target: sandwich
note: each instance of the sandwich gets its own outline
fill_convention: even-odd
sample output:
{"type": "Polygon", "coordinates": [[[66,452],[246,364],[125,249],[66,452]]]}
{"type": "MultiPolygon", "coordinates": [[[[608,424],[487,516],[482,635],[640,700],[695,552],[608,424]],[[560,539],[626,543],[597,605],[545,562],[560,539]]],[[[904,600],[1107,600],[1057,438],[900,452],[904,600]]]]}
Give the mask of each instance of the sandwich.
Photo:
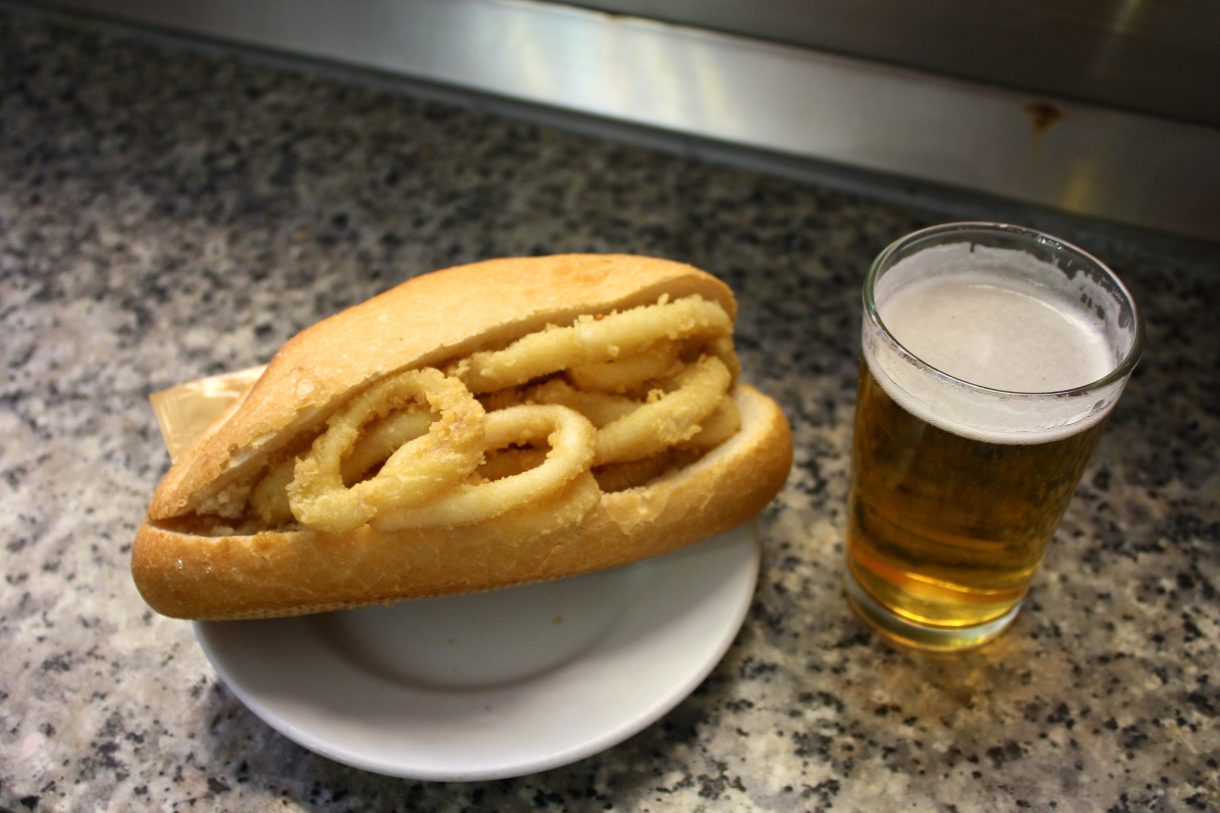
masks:
{"type": "Polygon", "coordinates": [[[156,488],[132,549],[133,581],[151,608],[170,617],[217,620],[287,616],[489,590],[578,575],[665,554],[737,526],[763,509],[783,486],[792,462],[791,430],[776,402],[742,381],[732,334],[737,305],[729,288],[712,275],[682,263],[628,255],[561,255],[479,262],[419,276],[303,330],[283,346],[249,388],[180,455],[156,488]]]}

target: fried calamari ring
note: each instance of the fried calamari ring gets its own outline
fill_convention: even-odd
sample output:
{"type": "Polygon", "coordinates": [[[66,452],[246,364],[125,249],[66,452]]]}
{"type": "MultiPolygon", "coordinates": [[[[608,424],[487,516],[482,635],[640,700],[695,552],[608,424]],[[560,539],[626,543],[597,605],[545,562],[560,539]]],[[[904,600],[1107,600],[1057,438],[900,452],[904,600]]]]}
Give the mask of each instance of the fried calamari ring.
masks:
{"type": "Polygon", "coordinates": [[[436,416],[424,409],[409,409],[404,411],[392,413],[363,429],[360,436],[350,454],[342,460],[341,469],[345,485],[353,485],[375,466],[388,460],[396,450],[408,442],[426,434],[436,416]]]}
{"type": "Polygon", "coordinates": [[[592,460],[595,430],[586,418],[573,410],[558,405],[523,405],[487,413],[485,431],[487,448],[496,449],[512,445],[522,445],[544,438],[551,447],[542,463],[525,471],[481,484],[459,484],[430,499],[426,505],[397,507],[379,513],[372,523],[378,530],[387,531],[410,527],[431,527],[469,524],[492,518],[513,509],[549,497],[589,468],[592,460]]]}
{"type": "MultiPolygon", "coordinates": [[[[580,524],[597,505],[602,497],[602,492],[591,472],[584,471],[552,494],[539,499],[536,503],[517,506],[495,518],[497,537],[506,540],[532,540],[580,524]]],[[[501,548],[501,556],[510,558],[517,549],[517,545],[508,544],[501,548]]]]}
{"type": "Polygon", "coordinates": [[[387,511],[426,501],[463,480],[480,463],[484,444],[484,410],[461,382],[432,368],[405,371],[381,380],[353,398],[328,420],[327,429],[315,440],[310,452],[295,463],[293,480],[286,488],[292,513],[305,527],[335,533],[349,531],[387,511]],[[359,440],[361,427],[371,419],[383,417],[423,399],[440,417],[430,424],[427,433],[395,449],[375,477],[346,487],[341,464],[359,440]]]}
{"type": "Polygon", "coordinates": [[[736,353],[732,335],[718,337],[712,340],[707,347],[706,352],[719,358],[729,371],[733,381],[736,381],[741,369],[740,361],[736,353]]]}
{"type": "Polygon", "coordinates": [[[588,392],[576,389],[562,379],[555,378],[525,390],[524,398],[527,403],[556,404],[567,407],[583,414],[597,428],[624,417],[638,408],[640,403],[625,396],[599,392],[588,392]]]}
{"type": "Polygon", "coordinates": [[[648,381],[672,375],[679,361],[680,343],[667,341],[646,348],[640,352],[615,359],[576,365],[566,371],[567,378],[578,388],[585,391],[596,391],[621,394],[638,388],[648,381]]]}
{"type": "Polygon", "coordinates": [[[627,415],[600,428],[597,433],[594,465],[643,459],[660,452],[669,447],[690,439],[700,431],[700,422],[713,413],[733,381],[730,372],[716,356],[705,356],[668,382],[669,392],[662,392],[627,415]]]}
{"type": "Polygon", "coordinates": [[[735,401],[731,396],[725,395],[718,403],[714,411],[701,422],[699,431],[680,446],[699,449],[708,449],[717,446],[735,434],[741,428],[741,416],[735,401]]]}
{"type": "MultiPolygon", "coordinates": [[[[342,460],[341,468],[344,484],[350,486],[376,465],[382,463],[398,448],[407,442],[426,433],[433,419],[431,412],[413,409],[391,414],[373,423],[363,430],[351,453],[342,460]]],[[[270,468],[251,493],[250,504],[256,515],[264,524],[275,527],[294,521],[286,490],[294,478],[295,457],[288,456],[270,468]]]]}
{"type": "MultiPolygon", "coordinates": [[[[719,304],[694,296],[600,316],[580,316],[570,327],[551,327],[518,339],[503,350],[478,352],[453,366],[454,380],[435,370],[412,371],[380,381],[339,410],[305,456],[272,465],[250,492],[249,506],[265,525],[280,526],[296,520],[308,528],[341,533],[373,520],[382,529],[472,524],[542,499],[575,477],[578,442],[574,428],[560,433],[558,423],[548,423],[552,450],[541,460],[542,450],[502,447],[540,439],[538,419],[521,419],[518,406],[563,406],[584,416],[596,429],[584,470],[596,465],[606,480],[607,465],[655,458],[673,447],[700,450],[717,445],[736,431],[741,422],[732,403],[723,397],[737,371],[729,316],[719,304]],[[536,433],[483,437],[484,429],[528,425],[536,433]],[[484,425],[484,407],[492,414],[505,413],[484,425]],[[700,351],[706,354],[690,365],[683,364],[700,351]],[[549,376],[541,385],[519,386],[549,376]],[[484,451],[501,451],[483,460],[484,451]],[[480,392],[481,406],[469,390],[480,392]],[[409,407],[425,400],[428,408],[409,407]]],[[[643,475],[627,477],[627,468],[617,482],[639,481],[643,475]]]]}
{"type": "Polygon", "coordinates": [[[483,393],[523,384],[533,379],[579,365],[606,361],[636,353],[665,339],[676,341],[695,337],[713,339],[732,335],[732,321],[727,312],[717,303],[694,296],[614,313],[602,317],[582,316],[573,325],[565,327],[552,326],[520,338],[502,350],[476,352],[456,366],[455,372],[473,392],[483,393]]]}

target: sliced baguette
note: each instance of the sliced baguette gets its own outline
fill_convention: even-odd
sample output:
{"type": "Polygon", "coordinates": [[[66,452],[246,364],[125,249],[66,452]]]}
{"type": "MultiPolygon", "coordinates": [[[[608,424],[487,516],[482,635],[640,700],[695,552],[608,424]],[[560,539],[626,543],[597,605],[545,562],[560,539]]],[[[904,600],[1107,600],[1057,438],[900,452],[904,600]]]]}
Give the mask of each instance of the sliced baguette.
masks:
{"type": "Polygon", "coordinates": [[[261,530],[239,521],[229,526],[206,509],[229,489],[258,475],[273,458],[313,431],[355,390],[393,371],[443,364],[480,349],[499,347],[546,325],[692,295],[717,302],[733,317],[737,308],[728,288],[709,274],[680,263],[622,255],[567,255],[482,262],[419,277],[307,329],[284,346],[249,392],[177,460],[156,491],[133,546],[132,571],[138,589],[152,608],[168,616],[199,619],[236,619],[294,615],[408,599],[467,593],[573,576],[666,553],[734,527],[760,511],[782,487],[792,463],[791,429],[774,401],[747,385],[737,383],[732,393],[741,415],[742,429],[703,457],[639,488],[605,494],[579,525],[540,535],[533,520],[544,507],[531,505],[480,523],[455,527],[381,532],[367,525],[340,536],[305,530],[261,530]]]}

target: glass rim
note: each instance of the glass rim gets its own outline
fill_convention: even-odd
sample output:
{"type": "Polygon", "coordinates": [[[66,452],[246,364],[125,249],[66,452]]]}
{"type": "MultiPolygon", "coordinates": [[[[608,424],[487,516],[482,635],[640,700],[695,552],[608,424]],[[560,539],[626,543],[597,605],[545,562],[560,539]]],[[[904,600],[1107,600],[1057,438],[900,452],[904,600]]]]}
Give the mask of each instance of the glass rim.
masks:
{"type": "Polygon", "coordinates": [[[1115,384],[1130,375],[1142,355],[1144,330],[1141,314],[1134,298],[1119,276],[1105,263],[1089,252],[1069,242],[1032,228],[1005,223],[982,221],[961,221],[930,226],[909,233],[891,243],[879,253],[870,266],[862,291],[865,316],[905,358],[917,366],[958,385],[983,393],[1004,397],[1051,398],[1079,397],[1115,384]],[[925,361],[899,341],[881,319],[874,296],[874,288],[881,269],[894,254],[908,244],[937,234],[955,232],[986,232],[1018,236],[1073,253],[1095,266],[1114,284],[1130,306],[1134,325],[1132,344],[1123,358],[1104,376],[1086,384],[1062,390],[1040,391],[1005,390],[977,384],[944,371],[925,361]]]}

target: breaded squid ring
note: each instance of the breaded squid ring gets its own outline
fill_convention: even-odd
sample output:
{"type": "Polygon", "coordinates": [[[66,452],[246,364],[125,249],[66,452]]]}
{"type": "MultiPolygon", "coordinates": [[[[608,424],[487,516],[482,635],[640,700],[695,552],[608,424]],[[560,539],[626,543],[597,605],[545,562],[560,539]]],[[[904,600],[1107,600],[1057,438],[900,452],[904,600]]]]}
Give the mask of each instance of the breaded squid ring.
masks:
{"type": "MultiPolygon", "coordinates": [[[[391,414],[373,423],[362,432],[351,453],[341,461],[341,470],[344,484],[350,486],[374,466],[383,462],[398,448],[407,442],[425,434],[433,420],[433,415],[426,410],[414,409],[391,414]]],[[[290,455],[271,468],[251,492],[250,504],[256,515],[263,523],[274,527],[294,521],[286,490],[294,478],[295,458],[290,455]]]]}
{"type": "Polygon", "coordinates": [[[640,406],[639,402],[625,396],[599,392],[589,392],[578,390],[562,379],[556,378],[525,390],[523,396],[526,403],[551,404],[562,405],[585,415],[597,429],[630,414],[640,406]]]}
{"type": "Polygon", "coordinates": [[[677,444],[690,439],[700,431],[700,422],[712,414],[732,383],[731,371],[715,356],[704,356],[670,381],[672,390],[641,405],[629,414],[600,428],[597,433],[594,460],[594,465],[638,460],[649,457],[677,444]]]}
{"type": "Polygon", "coordinates": [[[694,435],[680,445],[685,448],[702,449],[709,449],[718,445],[734,435],[741,427],[741,417],[735,401],[731,396],[726,395],[721,398],[713,412],[700,422],[700,430],[694,435]]]}
{"type": "MultiPolygon", "coordinates": [[[[495,518],[497,535],[506,540],[534,539],[580,524],[598,504],[603,494],[591,472],[583,471],[572,480],[553,493],[538,500],[535,504],[519,505],[495,518]]],[[[504,557],[511,557],[516,549],[515,545],[505,545],[501,552],[504,557]]]]}
{"type": "Polygon", "coordinates": [[[408,409],[403,411],[392,413],[364,428],[350,454],[342,460],[341,469],[345,485],[351,485],[359,481],[363,475],[375,466],[388,460],[399,447],[426,434],[434,421],[436,416],[426,409],[408,409]]]}
{"type": "Polygon", "coordinates": [[[466,478],[481,462],[484,440],[484,409],[459,380],[446,376],[437,369],[408,370],[381,380],[353,398],[328,420],[328,428],[315,441],[309,453],[296,461],[293,480],[286,488],[292,513],[303,526],[336,534],[352,530],[384,512],[424,502],[466,478]],[[342,462],[358,442],[362,424],[401,409],[423,398],[440,417],[429,425],[427,433],[393,450],[376,476],[347,488],[343,480],[342,462]]]}
{"type": "Polygon", "coordinates": [[[551,496],[591,467],[595,430],[586,418],[573,410],[557,405],[523,405],[486,413],[486,448],[495,449],[545,438],[551,447],[541,465],[486,483],[459,485],[431,499],[428,504],[397,508],[379,513],[372,523],[378,530],[389,531],[410,527],[454,526],[475,523],[551,496]]]}
{"type": "Polygon", "coordinates": [[[676,342],[663,342],[638,352],[615,359],[576,365],[567,370],[566,377],[578,388],[585,391],[596,391],[619,394],[637,389],[647,381],[672,375],[679,360],[680,344],[676,342]]]}
{"type": "Polygon", "coordinates": [[[691,296],[676,301],[635,308],[598,317],[584,316],[569,327],[552,327],[520,338],[502,350],[477,352],[457,365],[455,372],[474,393],[485,393],[526,383],[530,380],[579,365],[606,361],[639,352],[664,339],[676,341],[695,337],[713,339],[732,335],[732,319],[718,303],[691,296]]]}

